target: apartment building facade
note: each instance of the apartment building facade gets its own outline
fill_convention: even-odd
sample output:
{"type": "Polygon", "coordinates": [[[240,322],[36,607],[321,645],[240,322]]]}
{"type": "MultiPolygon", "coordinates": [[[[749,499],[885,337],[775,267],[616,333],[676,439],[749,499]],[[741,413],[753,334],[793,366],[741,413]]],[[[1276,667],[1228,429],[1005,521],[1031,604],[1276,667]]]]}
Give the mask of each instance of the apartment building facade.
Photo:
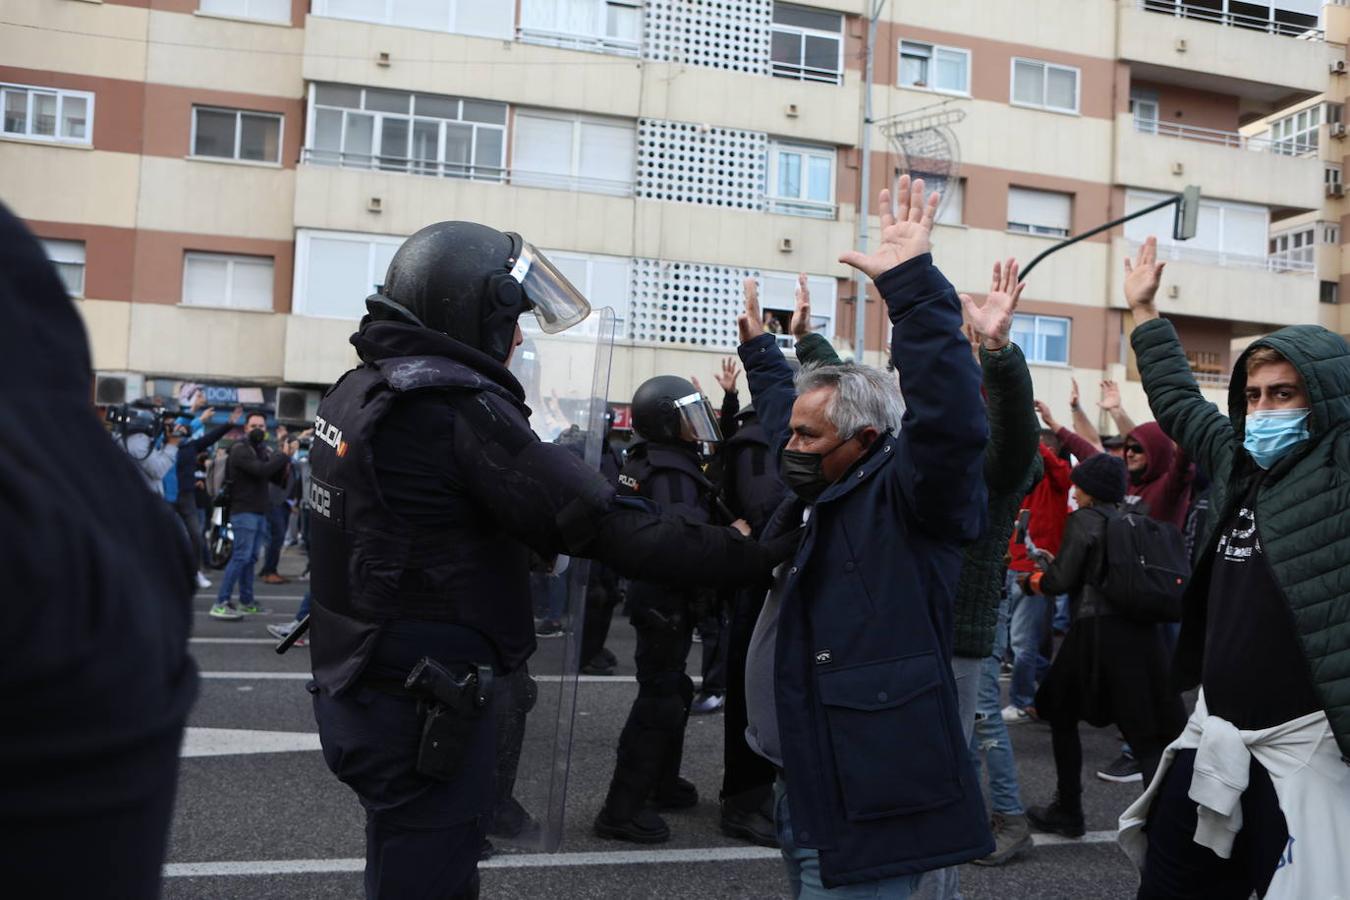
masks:
{"type": "Polygon", "coordinates": [[[106,392],[154,393],[181,379],[253,391],[273,401],[280,386],[307,392],[283,417],[305,418],[323,388],[355,360],[347,339],[400,240],[429,222],[460,217],[519,232],[547,251],[597,306],[613,307],[618,324],[610,397],[620,403],[648,376],[669,371],[710,380],[720,357],[733,351],[742,278],[757,277],[766,309],[785,324],[797,271],[809,274],[816,325],[850,353],[858,306],[867,318],[867,360],[879,361],[888,326],[875,296],[857,304],[851,274],[835,260],[857,240],[863,165],[875,190],[898,172],[946,162],[904,157],[884,124],[959,109],[946,128],[960,166],[934,236],[941,266],[961,291],[982,293],[994,258],[1029,259],[1058,240],[1196,183],[1206,196],[1196,240],[1174,246],[1164,212],[1051,256],[1031,277],[1015,327],[1043,399],[1062,405],[1072,379],[1125,378],[1143,415],[1125,338],[1131,325],[1120,291],[1124,259],[1147,232],[1161,235],[1170,266],[1164,306],[1217,397],[1235,340],[1321,315],[1322,275],[1273,243],[1295,222],[1324,208],[1323,160],[1299,135],[1250,136],[1250,123],[1327,93],[1330,70],[1346,57],[1334,16],[1307,1],[1033,0],[1011,3],[886,4],[878,24],[872,84],[863,84],[867,4],[857,0],[110,0],[27,0],[0,25],[0,195],[40,236],[82,309],[106,392]],[[873,105],[869,158],[862,156],[865,93],[873,105]]]}

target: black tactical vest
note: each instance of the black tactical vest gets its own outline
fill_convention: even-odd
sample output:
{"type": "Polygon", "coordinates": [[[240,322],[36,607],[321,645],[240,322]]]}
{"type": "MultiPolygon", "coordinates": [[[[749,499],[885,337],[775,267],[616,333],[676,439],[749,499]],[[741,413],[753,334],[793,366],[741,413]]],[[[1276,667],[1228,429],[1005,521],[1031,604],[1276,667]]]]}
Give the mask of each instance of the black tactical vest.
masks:
{"type": "MultiPolygon", "coordinates": [[[[513,670],[533,652],[534,638],[528,576],[529,552],[525,546],[497,529],[486,515],[466,515],[463,524],[446,530],[418,527],[387,506],[378,489],[371,444],[373,435],[399,395],[412,390],[442,390],[453,407],[463,408],[489,390],[518,405],[508,393],[467,366],[443,357],[398,357],[352,369],[327,392],[316,415],[308,497],[311,529],[311,656],[315,679],[322,688],[338,694],[355,683],[369,660],[384,621],[406,618],[445,622],[473,628],[493,642],[505,667],[513,670]]],[[[530,434],[522,412],[520,427],[530,434]]]]}

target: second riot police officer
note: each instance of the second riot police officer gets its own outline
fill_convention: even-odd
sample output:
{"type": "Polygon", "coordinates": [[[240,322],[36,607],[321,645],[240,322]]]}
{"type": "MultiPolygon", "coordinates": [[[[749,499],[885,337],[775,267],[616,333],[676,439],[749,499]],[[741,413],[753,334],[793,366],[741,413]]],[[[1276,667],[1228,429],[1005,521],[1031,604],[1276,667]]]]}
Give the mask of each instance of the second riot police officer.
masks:
{"type": "Polygon", "coordinates": [[[540,252],[517,236],[470,222],[443,222],[420,230],[400,247],[352,342],[362,362],[330,388],[320,405],[311,460],[313,701],[325,759],[333,773],[357,793],[366,811],[367,897],[477,897],[476,864],[494,803],[495,705],[509,700],[499,684],[522,667],[535,649],[529,578],[532,553],[546,560],[560,554],[599,558],[629,577],[660,571],[674,582],[732,584],[758,579],[792,547],[756,545],[731,529],[660,518],[639,501],[617,498],[614,488],[566,448],[539,440],[529,428],[523,389],[506,367],[522,337],[516,318],[531,310],[545,331],[557,332],[584,319],[589,305],[540,252]],[[700,566],[669,567],[671,557],[700,559],[700,566]]]}

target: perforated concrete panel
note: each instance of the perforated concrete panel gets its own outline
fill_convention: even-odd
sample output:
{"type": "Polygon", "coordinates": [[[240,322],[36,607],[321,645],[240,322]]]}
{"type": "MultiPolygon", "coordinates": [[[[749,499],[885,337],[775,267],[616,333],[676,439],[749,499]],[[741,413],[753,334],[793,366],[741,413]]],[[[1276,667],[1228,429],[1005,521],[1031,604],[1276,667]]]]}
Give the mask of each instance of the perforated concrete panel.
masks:
{"type": "Polygon", "coordinates": [[[644,56],[651,60],[677,62],[756,74],[769,74],[771,27],[774,0],[647,0],[644,19],[644,56]]]}
{"type": "Polygon", "coordinates": [[[652,119],[640,119],[638,123],[638,148],[636,197],[749,210],[764,210],[768,139],[765,133],[652,119]]]}
{"type": "Polygon", "coordinates": [[[743,307],[742,281],[759,273],[749,269],[693,263],[638,259],[634,261],[634,286],[630,324],[632,341],[649,344],[681,345],[707,349],[727,349],[737,347],[736,317],[743,307]]]}

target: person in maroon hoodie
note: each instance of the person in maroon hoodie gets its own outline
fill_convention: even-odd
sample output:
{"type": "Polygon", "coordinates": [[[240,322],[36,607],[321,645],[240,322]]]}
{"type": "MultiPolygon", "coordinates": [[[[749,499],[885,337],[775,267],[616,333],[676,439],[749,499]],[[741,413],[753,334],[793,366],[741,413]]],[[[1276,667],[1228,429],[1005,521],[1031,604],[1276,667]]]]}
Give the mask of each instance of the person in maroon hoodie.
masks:
{"type": "MultiPolygon", "coordinates": [[[[1007,580],[1010,614],[1010,643],[1014,656],[1009,705],[1002,712],[1003,719],[1010,724],[1029,721],[1036,690],[1037,676],[1049,665],[1039,652],[1046,628],[1048,597],[1027,591],[1027,580],[1037,568],[1014,533],[1009,548],[1011,558],[1007,580]]],[[[1036,548],[1058,553],[1068,513],[1068,497],[1071,467],[1046,443],[1047,437],[1044,433],[1039,448],[1045,474],[1023,501],[1023,508],[1030,510],[1029,535],[1036,548]]]]}
{"type": "Polygon", "coordinates": [[[1124,447],[1129,479],[1127,506],[1144,507],[1142,511],[1151,518],[1182,528],[1190,501],[1196,468],[1154,421],[1135,427],[1127,434],[1124,447]]]}

